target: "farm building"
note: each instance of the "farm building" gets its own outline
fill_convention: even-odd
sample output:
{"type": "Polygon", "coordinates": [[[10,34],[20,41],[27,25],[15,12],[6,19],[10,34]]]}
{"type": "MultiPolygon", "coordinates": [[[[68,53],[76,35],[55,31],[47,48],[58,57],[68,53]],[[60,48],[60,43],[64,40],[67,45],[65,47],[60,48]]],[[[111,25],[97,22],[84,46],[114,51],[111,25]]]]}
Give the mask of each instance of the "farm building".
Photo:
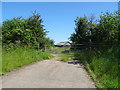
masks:
{"type": "Polygon", "coordinates": [[[61,42],[55,45],[57,47],[71,47],[71,43],[67,41],[68,42],[61,42]]]}

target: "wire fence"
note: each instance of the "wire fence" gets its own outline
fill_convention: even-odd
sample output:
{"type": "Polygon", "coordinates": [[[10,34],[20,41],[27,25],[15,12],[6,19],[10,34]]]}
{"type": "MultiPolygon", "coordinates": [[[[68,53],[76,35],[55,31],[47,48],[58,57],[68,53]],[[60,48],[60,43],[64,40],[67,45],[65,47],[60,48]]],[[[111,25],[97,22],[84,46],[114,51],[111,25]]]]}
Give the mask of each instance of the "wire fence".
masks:
{"type": "Polygon", "coordinates": [[[88,50],[101,49],[107,49],[112,48],[117,46],[113,44],[104,44],[100,43],[102,44],[96,43],[91,43],[93,44],[87,43],[85,44],[71,44],[71,45],[70,49],[75,51],[84,50],[84,49],[88,50]]]}

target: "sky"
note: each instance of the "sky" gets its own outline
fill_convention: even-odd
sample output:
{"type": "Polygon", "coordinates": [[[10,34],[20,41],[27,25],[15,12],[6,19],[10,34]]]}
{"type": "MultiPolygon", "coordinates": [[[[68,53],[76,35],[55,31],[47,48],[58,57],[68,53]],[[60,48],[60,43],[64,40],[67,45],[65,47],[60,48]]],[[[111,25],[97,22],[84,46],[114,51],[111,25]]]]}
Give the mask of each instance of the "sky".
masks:
{"type": "Polygon", "coordinates": [[[1,0],[4,2],[118,2],[120,0],[1,0]]]}
{"type": "Polygon", "coordinates": [[[75,20],[77,16],[81,17],[85,16],[83,15],[89,16],[93,14],[96,18],[97,19],[101,13],[102,12],[106,12],[108,10],[110,12],[115,12],[113,11],[118,10],[118,3],[116,2],[2,2],[2,21],[4,21],[8,19],[12,19],[13,17],[17,17],[22,16],[23,18],[27,18],[32,15],[32,11],[35,11],[40,14],[44,22],[42,23],[45,25],[45,29],[49,32],[47,36],[55,41],[55,44],[64,41],[68,41],[68,39],[70,36],[74,31],[75,25],[74,20],[75,20]]]}

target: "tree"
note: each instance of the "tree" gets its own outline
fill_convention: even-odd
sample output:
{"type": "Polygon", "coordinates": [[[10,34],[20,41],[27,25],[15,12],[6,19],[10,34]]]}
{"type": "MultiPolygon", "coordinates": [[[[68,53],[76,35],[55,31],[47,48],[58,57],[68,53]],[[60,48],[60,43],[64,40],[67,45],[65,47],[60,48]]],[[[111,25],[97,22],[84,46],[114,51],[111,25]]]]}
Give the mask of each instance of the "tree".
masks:
{"type": "Polygon", "coordinates": [[[75,28],[75,33],[72,34],[70,38],[71,41],[76,44],[82,43],[87,41],[86,36],[86,35],[88,32],[88,27],[87,29],[88,21],[86,16],[82,18],[81,16],[80,18],[78,17],[76,18],[75,23],[76,27],[75,28]]]}
{"type": "Polygon", "coordinates": [[[17,18],[13,18],[12,20],[8,20],[3,22],[2,31],[2,39],[3,37],[2,41],[3,39],[3,44],[16,43],[16,41],[22,41],[23,39],[22,35],[23,37],[25,26],[24,28],[25,24],[24,19],[21,17],[17,18]]]}
{"type": "Polygon", "coordinates": [[[98,33],[99,38],[100,36],[99,40],[100,39],[99,41],[105,44],[117,44],[118,40],[118,32],[120,32],[118,28],[119,25],[118,16],[117,12],[113,13],[109,13],[107,10],[107,12],[102,14],[101,16],[100,14],[100,19],[98,27],[99,28],[98,33]]]}
{"type": "Polygon", "coordinates": [[[27,19],[21,18],[23,17],[13,18],[12,20],[8,20],[3,22],[2,34],[3,40],[3,45],[8,45],[12,43],[13,44],[19,44],[21,46],[32,46],[32,47],[41,49],[45,47],[48,42],[49,43],[51,43],[51,40],[47,38],[46,39],[47,32],[44,28],[44,25],[42,24],[43,20],[41,18],[40,14],[39,14],[35,12],[34,12],[32,16],[31,16],[27,19]],[[47,40],[47,43],[46,42],[47,40]]]}
{"type": "Polygon", "coordinates": [[[78,44],[86,42],[90,43],[89,42],[90,39],[92,43],[112,45],[118,45],[118,38],[120,38],[119,36],[120,30],[120,25],[118,17],[118,13],[117,12],[113,13],[109,13],[108,11],[104,13],[103,12],[100,16],[100,19],[98,23],[93,23],[94,17],[95,16],[90,16],[92,17],[88,20],[86,17],[82,17],[78,18],[77,16],[77,19],[75,21],[76,29],[75,27],[75,32],[72,34],[71,35],[70,39],[74,44],[78,44]]]}

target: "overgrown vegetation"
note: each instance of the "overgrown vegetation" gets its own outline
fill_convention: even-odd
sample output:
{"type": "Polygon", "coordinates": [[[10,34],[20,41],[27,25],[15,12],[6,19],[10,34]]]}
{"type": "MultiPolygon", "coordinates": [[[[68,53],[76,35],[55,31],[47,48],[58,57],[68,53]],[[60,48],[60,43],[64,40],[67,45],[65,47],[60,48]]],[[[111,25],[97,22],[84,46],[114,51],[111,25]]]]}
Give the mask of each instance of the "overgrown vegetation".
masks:
{"type": "Polygon", "coordinates": [[[47,52],[43,52],[40,50],[31,49],[27,47],[26,47],[21,48],[23,47],[19,47],[15,49],[11,49],[7,50],[3,49],[2,56],[3,56],[2,60],[3,58],[2,67],[3,65],[2,69],[2,73],[1,71],[0,74],[5,74],[5,73],[17,68],[27,64],[31,64],[29,63],[35,62],[40,60],[49,59],[53,57],[48,53],[47,52]]]}
{"type": "Polygon", "coordinates": [[[71,51],[70,53],[70,48],[59,47],[56,47],[52,48],[52,49],[48,51],[50,53],[59,55],[61,57],[57,60],[67,62],[72,60],[73,53],[71,51]]]}
{"type": "Polygon", "coordinates": [[[68,55],[62,55],[60,60],[65,62],[70,61],[70,59],[68,55]]]}
{"type": "Polygon", "coordinates": [[[31,46],[32,48],[39,49],[45,49],[46,46],[50,46],[53,45],[54,41],[48,38],[46,38],[46,37],[48,30],[47,32],[44,28],[44,25],[42,24],[43,20],[41,18],[40,14],[39,14],[35,12],[34,12],[32,16],[31,16],[27,19],[21,18],[23,17],[13,18],[12,20],[8,20],[3,22],[2,31],[2,43],[4,47],[5,47],[5,46],[10,48],[15,46],[16,44],[20,46],[31,46]]]}
{"type": "Polygon", "coordinates": [[[3,22],[2,29],[2,71],[0,71],[0,74],[5,74],[5,73],[22,66],[40,60],[47,59],[51,58],[51,55],[46,52],[44,52],[46,48],[53,46],[54,42],[54,41],[46,37],[48,30],[47,32],[44,28],[44,25],[42,24],[43,20],[41,18],[40,14],[39,14],[35,12],[34,11],[33,15],[26,19],[22,18],[23,17],[14,18],[11,20],[7,20],[3,22]]]}
{"type": "Polygon", "coordinates": [[[110,49],[106,51],[100,50],[94,51],[96,50],[87,51],[89,50],[84,50],[77,52],[75,52],[75,58],[76,58],[80,61],[85,65],[85,67],[89,73],[92,77],[92,78],[95,82],[97,87],[100,88],[118,88],[118,61],[117,61],[118,59],[115,53],[118,53],[116,52],[118,51],[114,52],[114,50],[112,49],[110,49]]]}
{"type": "Polygon", "coordinates": [[[76,26],[75,31],[71,36],[70,39],[71,40],[73,44],[89,43],[91,42],[91,44],[93,43],[105,45],[118,45],[120,42],[118,39],[119,37],[120,39],[120,32],[119,30],[120,26],[118,14],[117,12],[113,13],[106,12],[106,13],[101,14],[100,16],[100,20],[97,20],[97,23],[95,19],[94,19],[95,17],[93,15],[88,18],[86,17],[88,16],[80,17],[80,18],[78,17],[76,18],[75,23],[76,26]]]}
{"type": "Polygon", "coordinates": [[[96,82],[96,86],[99,88],[117,88],[119,87],[118,82],[118,73],[120,62],[119,64],[120,54],[120,45],[119,47],[120,40],[119,42],[120,34],[120,26],[118,14],[117,12],[113,13],[106,12],[101,15],[100,16],[100,20],[96,20],[99,21],[95,23],[94,16],[92,16],[88,19],[85,15],[85,17],[77,17],[77,19],[75,21],[76,28],[75,29],[75,33],[72,34],[70,38],[71,42],[72,40],[73,45],[75,44],[79,45],[76,47],[81,47],[80,44],[84,44],[85,45],[84,49],[80,49],[79,51],[75,52],[75,58],[77,58],[81,61],[82,61],[89,73],[92,77],[95,82],[96,82]]]}

